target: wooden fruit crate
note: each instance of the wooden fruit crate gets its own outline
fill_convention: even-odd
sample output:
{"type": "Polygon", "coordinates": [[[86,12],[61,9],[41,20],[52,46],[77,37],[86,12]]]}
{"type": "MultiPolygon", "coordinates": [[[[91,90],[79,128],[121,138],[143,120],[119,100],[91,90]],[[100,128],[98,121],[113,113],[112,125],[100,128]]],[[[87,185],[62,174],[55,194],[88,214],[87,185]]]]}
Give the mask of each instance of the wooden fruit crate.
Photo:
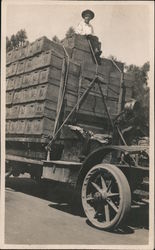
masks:
{"type": "Polygon", "coordinates": [[[17,126],[14,134],[18,134],[16,135],[20,134],[23,135],[25,131],[26,121],[27,120],[18,120],[17,122],[17,126]]]}
{"type": "MultiPolygon", "coordinates": [[[[78,34],[74,34],[72,37],[66,38],[64,39],[62,43],[63,43],[64,47],[73,49],[76,48],[82,50],[82,51],[91,52],[88,41],[85,36],[82,36],[78,34]]],[[[101,49],[101,44],[96,36],[96,42],[94,39],[94,44],[101,49]]]]}
{"type": "Polygon", "coordinates": [[[66,88],[66,92],[72,92],[77,94],[78,93],[79,85],[79,81],[80,81],[79,77],[71,74],[68,75],[68,76],[66,88]]]}
{"type": "Polygon", "coordinates": [[[6,66],[6,78],[10,77],[11,75],[12,67],[13,66],[9,64],[9,65],[6,66]]]}
{"type": "Polygon", "coordinates": [[[23,57],[22,58],[23,52],[25,49],[24,47],[20,47],[18,48],[17,48],[6,53],[6,65],[8,65],[12,63],[21,59],[25,58],[25,56],[23,57]]]}
{"type": "Polygon", "coordinates": [[[18,135],[22,136],[29,135],[33,137],[33,136],[37,136],[41,137],[43,136],[47,136],[51,133],[54,126],[54,120],[51,120],[45,117],[41,118],[25,119],[12,120],[8,120],[6,123],[6,133],[11,135],[13,136],[18,135]]]}
{"type": "Polygon", "coordinates": [[[51,47],[51,40],[50,40],[44,36],[40,38],[36,40],[35,39],[33,50],[33,55],[36,54],[41,53],[43,51],[49,50],[51,47]]]}
{"type": "Polygon", "coordinates": [[[33,85],[31,86],[39,84],[40,70],[37,70],[31,73],[31,75],[29,85],[29,86],[33,85]]]}
{"type": "Polygon", "coordinates": [[[77,63],[71,59],[69,62],[69,74],[74,75],[79,77],[81,69],[81,68],[80,64],[77,63]]]}
{"type": "Polygon", "coordinates": [[[6,72],[6,77],[10,77],[16,75],[18,64],[18,62],[15,62],[11,64],[6,68],[8,68],[6,72]]]}
{"type": "Polygon", "coordinates": [[[54,85],[48,84],[40,84],[42,85],[38,85],[27,88],[22,89],[18,89],[14,92],[10,92],[12,91],[6,93],[7,99],[6,104],[11,104],[11,103],[15,104],[22,103],[26,103],[35,101],[48,100],[54,101],[57,102],[57,100],[59,92],[59,87],[54,85]]]}
{"type": "Polygon", "coordinates": [[[22,87],[22,88],[31,86],[32,80],[32,73],[27,73],[23,75],[23,79],[21,87],[22,87]]]}
{"type": "Polygon", "coordinates": [[[62,57],[55,56],[53,52],[51,51],[53,50],[48,50],[50,51],[42,52],[42,53],[37,55],[33,57],[33,66],[32,70],[42,68],[49,66],[51,66],[61,69],[62,65],[62,57]]]}
{"type": "Polygon", "coordinates": [[[30,87],[38,85],[44,83],[51,83],[49,82],[56,84],[54,85],[59,85],[59,83],[61,76],[61,71],[57,69],[52,67],[53,68],[48,67],[47,68],[36,70],[32,72],[26,73],[23,76],[23,78],[21,88],[30,87]],[[54,81],[54,80],[58,80],[59,81],[54,81]]]}
{"type": "Polygon", "coordinates": [[[24,92],[24,101],[26,102],[30,101],[29,102],[37,100],[38,90],[38,86],[34,86],[23,90],[24,92]]]}
{"type": "MultiPolygon", "coordinates": [[[[90,84],[90,80],[85,79],[87,78],[82,78],[81,83],[81,87],[80,85],[79,91],[81,94],[88,88],[90,84]]],[[[88,95],[91,94],[102,96],[101,95],[99,88],[97,84],[95,84],[88,94],[88,95]]],[[[101,83],[100,85],[103,93],[106,97],[107,96],[107,92],[108,86],[109,85],[101,83]]]]}
{"type": "Polygon", "coordinates": [[[19,60],[21,60],[27,58],[28,50],[28,46],[25,46],[21,47],[20,51],[19,60]]]}
{"type": "Polygon", "coordinates": [[[20,56],[20,48],[16,48],[13,52],[12,57],[12,62],[15,62],[19,60],[20,56]]]}
{"type": "Polygon", "coordinates": [[[35,41],[33,45],[33,55],[38,54],[44,51],[46,51],[52,49],[57,51],[61,54],[64,54],[64,51],[62,45],[53,41],[50,40],[46,37],[44,36],[36,40],[35,41]]]}
{"type": "Polygon", "coordinates": [[[14,94],[12,103],[15,104],[21,103],[22,100],[23,102],[23,91],[19,89],[17,89],[14,94]]]}
{"type": "Polygon", "coordinates": [[[72,49],[74,48],[81,49],[85,51],[90,52],[90,50],[88,42],[85,38],[86,37],[81,36],[77,34],[75,34],[75,35],[69,38],[63,40],[63,43],[64,47],[68,47],[72,49]]]}
{"type": "Polygon", "coordinates": [[[111,73],[110,75],[109,84],[110,82],[109,86],[113,85],[114,87],[114,85],[119,88],[120,88],[121,84],[121,80],[120,77],[111,76],[111,73]]]}
{"type": "Polygon", "coordinates": [[[19,117],[19,108],[21,108],[17,105],[14,105],[10,107],[6,107],[6,119],[18,119],[19,117]]]}
{"type": "Polygon", "coordinates": [[[50,133],[51,135],[52,130],[54,126],[54,121],[51,120],[47,118],[42,118],[40,119],[32,119],[26,120],[26,123],[24,133],[26,135],[30,135],[35,136],[33,135],[43,136],[41,135],[48,136],[50,133]]]}
{"type": "Polygon", "coordinates": [[[15,135],[17,134],[17,130],[18,120],[17,119],[15,120],[6,120],[6,134],[8,135],[12,135],[10,136],[15,135]]]}
{"type": "Polygon", "coordinates": [[[19,60],[16,74],[17,75],[21,74],[25,72],[25,66],[26,60],[25,59],[20,61],[19,60]]]}
{"type": "Polygon", "coordinates": [[[26,59],[25,68],[25,72],[29,72],[38,69],[43,68],[48,66],[52,66],[61,69],[62,65],[62,57],[60,56],[56,56],[53,52],[52,50],[48,50],[50,51],[43,52],[40,54],[36,55],[33,57],[26,59]]]}
{"type": "Polygon", "coordinates": [[[45,69],[41,69],[40,72],[39,82],[40,84],[45,83],[52,82],[50,83],[55,83],[55,85],[59,85],[61,84],[56,81],[54,81],[54,79],[59,81],[60,83],[61,75],[61,70],[54,67],[46,67],[45,69]]]}
{"type": "Polygon", "coordinates": [[[54,120],[56,116],[56,103],[51,102],[47,101],[44,101],[40,102],[36,102],[20,105],[19,106],[19,111],[18,118],[39,118],[46,117],[50,119],[54,120]]]}
{"type": "Polygon", "coordinates": [[[92,56],[90,52],[79,50],[81,49],[73,48],[72,53],[72,60],[73,60],[78,63],[84,64],[85,63],[94,63],[93,57],[92,56]]]}
{"type": "Polygon", "coordinates": [[[50,51],[46,51],[41,54],[42,56],[41,63],[42,64],[38,66],[41,67],[43,67],[52,66],[57,68],[60,69],[62,68],[63,57],[59,56],[56,56],[53,52],[53,50],[48,50],[50,51]]]}
{"type": "Polygon", "coordinates": [[[6,91],[11,90],[13,90],[15,85],[15,77],[11,77],[13,78],[8,78],[6,81],[6,91]]]}
{"type": "Polygon", "coordinates": [[[37,92],[38,91],[37,86],[32,87],[23,89],[16,90],[14,95],[13,102],[15,104],[21,103],[25,103],[29,102],[34,101],[36,100],[37,92]]]}
{"type": "Polygon", "coordinates": [[[35,102],[34,116],[31,117],[39,118],[46,117],[50,119],[55,120],[56,114],[56,110],[52,110],[47,108],[44,103],[42,103],[36,104],[35,102]]]}
{"type": "Polygon", "coordinates": [[[9,123],[9,129],[8,134],[16,134],[17,130],[17,128],[18,120],[10,120],[9,123]]]}
{"type": "Polygon", "coordinates": [[[10,65],[8,64],[12,63],[12,58],[13,50],[12,50],[6,53],[6,65],[10,65]]]}
{"type": "Polygon", "coordinates": [[[33,70],[33,58],[28,58],[27,60],[26,58],[25,67],[25,73],[29,72],[33,70]]]}
{"type": "Polygon", "coordinates": [[[110,98],[109,98],[106,103],[107,103],[107,105],[109,112],[111,116],[112,117],[116,117],[114,116],[118,115],[118,100],[112,100],[114,99],[110,100],[110,98]]]}
{"type": "Polygon", "coordinates": [[[115,85],[110,83],[108,86],[108,89],[107,96],[110,97],[117,99],[119,98],[120,92],[120,86],[115,85]]]}
{"type": "Polygon", "coordinates": [[[52,85],[48,84],[42,84],[38,86],[38,90],[36,100],[46,100],[44,99],[48,100],[55,101],[57,102],[59,91],[59,87],[57,86],[52,85]]]}
{"type": "MultiPolygon", "coordinates": [[[[87,62],[89,63],[83,63],[82,68],[82,76],[87,78],[89,79],[93,79],[95,77],[96,73],[96,68],[93,63],[87,62]]],[[[99,65],[98,67],[98,71],[97,69],[98,76],[101,76],[103,80],[105,83],[105,84],[109,83],[109,75],[111,71],[112,67],[111,69],[111,64],[108,63],[106,66],[106,67],[102,65],[99,65]]]]}
{"type": "Polygon", "coordinates": [[[33,103],[31,104],[23,104],[19,105],[19,116],[17,117],[22,118],[31,118],[31,113],[35,112],[33,111],[34,107],[33,109],[34,105],[33,103]],[[29,113],[26,111],[29,110],[29,113]]]}
{"type": "Polygon", "coordinates": [[[23,79],[23,75],[20,75],[15,77],[14,89],[16,90],[21,88],[22,86],[23,79]]]}
{"type": "Polygon", "coordinates": [[[11,91],[6,92],[6,105],[8,105],[12,104],[14,96],[14,91],[13,90],[11,91]]]}
{"type": "Polygon", "coordinates": [[[28,45],[27,53],[27,57],[32,57],[34,53],[33,53],[35,45],[35,42],[31,43],[28,45]]]}
{"type": "Polygon", "coordinates": [[[7,135],[9,134],[10,124],[10,120],[6,120],[5,127],[5,131],[7,135]]]}

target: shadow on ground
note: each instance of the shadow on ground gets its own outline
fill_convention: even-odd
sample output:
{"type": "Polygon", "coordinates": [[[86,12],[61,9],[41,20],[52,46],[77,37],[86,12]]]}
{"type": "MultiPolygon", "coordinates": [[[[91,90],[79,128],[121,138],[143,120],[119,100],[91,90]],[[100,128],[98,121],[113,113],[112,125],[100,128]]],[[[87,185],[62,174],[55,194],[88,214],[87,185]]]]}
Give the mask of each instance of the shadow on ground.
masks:
{"type": "Polygon", "coordinates": [[[12,189],[17,192],[22,192],[29,195],[44,199],[50,202],[49,206],[62,211],[65,212],[83,217],[85,216],[81,207],[75,203],[75,194],[74,189],[65,184],[52,181],[47,182],[43,181],[41,183],[37,183],[37,182],[29,178],[25,178],[19,177],[21,178],[15,177],[11,177],[6,180],[6,187],[12,189]]]}
{"type": "MultiPolygon", "coordinates": [[[[79,216],[84,217],[84,213],[81,207],[75,203],[75,195],[74,190],[70,188],[65,184],[53,182],[43,182],[38,184],[33,180],[29,178],[22,178],[11,177],[6,180],[6,188],[10,188],[14,190],[15,191],[22,192],[26,194],[50,201],[49,207],[51,207],[62,211],[68,213],[79,216]]],[[[148,223],[149,219],[148,212],[149,211],[148,206],[144,206],[140,207],[132,208],[129,215],[127,220],[125,224],[129,226],[123,226],[119,229],[115,231],[115,233],[120,234],[130,234],[134,232],[134,230],[142,228],[148,229],[149,227],[148,223]]],[[[86,221],[89,226],[92,226],[88,220],[86,221]]]]}

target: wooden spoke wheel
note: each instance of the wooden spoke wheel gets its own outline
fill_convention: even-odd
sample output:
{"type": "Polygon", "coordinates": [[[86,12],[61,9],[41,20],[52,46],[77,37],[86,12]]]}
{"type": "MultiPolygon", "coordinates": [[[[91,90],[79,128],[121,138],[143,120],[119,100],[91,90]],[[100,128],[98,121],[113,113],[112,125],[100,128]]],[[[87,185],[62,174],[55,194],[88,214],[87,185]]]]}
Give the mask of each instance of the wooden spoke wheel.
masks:
{"type": "Polygon", "coordinates": [[[131,193],[129,185],[127,180],[125,176],[120,169],[113,165],[104,163],[100,163],[102,164],[97,165],[90,169],[90,170],[85,177],[82,187],[82,204],[86,215],[90,222],[96,227],[101,229],[110,230],[115,228],[119,226],[120,224],[125,218],[127,214],[130,209],[131,203],[131,193]]]}

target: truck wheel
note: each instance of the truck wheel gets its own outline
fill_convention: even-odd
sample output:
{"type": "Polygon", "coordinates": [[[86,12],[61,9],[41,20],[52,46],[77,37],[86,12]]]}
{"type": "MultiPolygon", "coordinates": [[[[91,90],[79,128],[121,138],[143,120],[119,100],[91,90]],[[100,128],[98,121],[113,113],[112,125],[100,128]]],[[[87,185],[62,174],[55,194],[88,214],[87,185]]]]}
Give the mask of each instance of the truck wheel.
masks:
{"type": "Polygon", "coordinates": [[[85,177],[82,187],[82,203],[85,213],[91,224],[98,228],[106,230],[111,230],[116,228],[125,220],[126,216],[130,209],[131,203],[131,193],[129,185],[127,180],[125,176],[120,169],[115,166],[110,164],[102,163],[91,168],[85,177]]]}

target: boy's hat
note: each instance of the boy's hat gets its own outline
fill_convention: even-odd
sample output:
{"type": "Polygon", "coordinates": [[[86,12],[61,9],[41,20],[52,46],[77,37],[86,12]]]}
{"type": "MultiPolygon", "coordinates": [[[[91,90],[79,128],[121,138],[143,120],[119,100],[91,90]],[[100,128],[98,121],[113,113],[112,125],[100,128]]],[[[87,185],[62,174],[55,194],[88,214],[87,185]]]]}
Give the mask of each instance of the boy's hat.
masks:
{"type": "Polygon", "coordinates": [[[89,15],[91,19],[93,19],[95,15],[93,11],[89,10],[84,10],[81,15],[82,15],[83,18],[85,18],[85,16],[89,15]]]}

